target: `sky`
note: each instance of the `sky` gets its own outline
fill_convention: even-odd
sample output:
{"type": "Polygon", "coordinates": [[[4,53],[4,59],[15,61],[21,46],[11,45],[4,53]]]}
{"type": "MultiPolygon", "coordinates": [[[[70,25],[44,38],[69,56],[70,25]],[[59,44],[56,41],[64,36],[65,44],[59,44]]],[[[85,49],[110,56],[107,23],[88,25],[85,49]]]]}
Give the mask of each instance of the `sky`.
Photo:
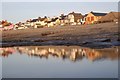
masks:
{"type": "Polygon", "coordinates": [[[47,16],[51,17],[55,16],[59,16],[62,13],[67,14],[74,11],[75,12],[81,13],[84,14],[89,13],[91,11],[99,12],[103,12],[118,11],[118,2],[14,2],[14,0],[10,1],[12,2],[7,2],[7,0],[6,0],[2,2],[2,18],[3,20],[7,20],[14,23],[21,21],[22,22],[26,21],[28,19],[47,16]]]}
{"type": "Polygon", "coordinates": [[[3,2],[119,2],[120,0],[73,0],[75,1],[71,0],[0,0],[3,2]]]}

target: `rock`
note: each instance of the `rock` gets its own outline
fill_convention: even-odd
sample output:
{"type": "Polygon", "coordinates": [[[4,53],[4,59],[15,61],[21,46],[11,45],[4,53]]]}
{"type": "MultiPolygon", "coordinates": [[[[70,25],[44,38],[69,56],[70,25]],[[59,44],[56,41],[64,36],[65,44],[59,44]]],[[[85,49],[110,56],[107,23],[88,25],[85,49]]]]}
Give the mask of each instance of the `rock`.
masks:
{"type": "Polygon", "coordinates": [[[85,45],[89,43],[90,42],[83,42],[82,45],[85,45]]]}
{"type": "Polygon", "coordinates": [[[100,42],[110,42],[112,40],[110,39],[106,39],[102,41],[100,42]]]}
{"type": "Polygon", "coordinates": [[[111,42],[111,39],[96,39],[95,42],[111,42]]]}

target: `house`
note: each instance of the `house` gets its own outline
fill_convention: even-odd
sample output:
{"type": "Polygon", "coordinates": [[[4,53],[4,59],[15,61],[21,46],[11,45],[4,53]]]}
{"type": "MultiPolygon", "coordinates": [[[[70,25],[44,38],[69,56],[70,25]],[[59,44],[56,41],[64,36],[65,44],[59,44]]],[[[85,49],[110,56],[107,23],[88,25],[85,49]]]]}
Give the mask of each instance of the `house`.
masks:
{"type": "Polygon", "coordinates": [[[14,26],[14,30],[27,29],[28,27],[24,24],[26,23],[18,22],[20,23],[16,23],[14,26]]]}
{"type": "Polygon", "coordinates": [[[68,14],[68,19],[70,23],[79,23],[80,21],[81,18],[82,20],[83,16],[81,13],[77,13],[73,12],[68,14]]]}
{"type": "Polygon", "coordinates": [[[7,26],[7,30],[13,30],[14,28],[14,24],[9,24],[11,25],[7,26]]]}
{"type": "Polygon", "coordinates": [[[101,58],[101,54],[94,50],[86,48],[85,47],[82,51],[84,56],[88,59],[92,61],[94,61],[101,58]]]}
{"type": "Polygon", "coordinates": [[[111,12],[109,13],[103,17],[99,20],[98,21],[99,23],[108,22],[114,22],[118,23],[118,21],[120,18],[120,12],[111,12]]]}
{"type": "Polygon", "coordinates": [[[31,28],[32,26],[34,28],[36,24],[36,23],[38,20],[39,19],[34,19],[30,21],[31,28]]]}
{"type": "Polygon", "coordinates": [[[108,13],[104,13],[92,12],[91,10],[90,14],[89,12],[85,18],[85,24],[92,24],[96,22],[108,13]]]}
{"type": "Polygon", "coordinates": [[[33,28],[39,28],[44,26],[48,23],[44,22],[48,19],[46,17],[44,18],[39,17],[36,19],[34,19],[29,22],[31,23],[26,22],[29,23],[25,25],[30,26],[33,28]]]}
{"type": "Polygon", "coordinates": [[[0,26],[0,31],[3,31],[4,29],[1,24],[0,26]]]}
{"type": "Polygon", "coordinates": [[[47,27],[53,27],[54,26],[54,22],[50,21],[47,22],[47,27]]]}
{"type": "Polygon", "coordinates": [[[55,25],[60,25],[60,19],[58,18],[56,18],[55,23],[55,25]]]}
{"type": "Polygon", "coordinates": [[[60,21],[58,17],[54,17],[56,18],[53,18],[49,21],[47,21],[47,25],[48,27],[52,27],[58,25],[60,25],[60,21]]]}
{"type": "Polygon", "coordinates": [[[58,17],[54,17],[56,18],[52,18],[51,20],[54,24],[55,25],[59,25],[60,23],[60,21],[58,17]]]}
{"type": "Polygon", "coordinates": [[[0,25],[1,23],[0,30],[0,31],[7,30],[12,30],[14,28],[14,24],[7,21],[8,20],[5,20],[1,21],[0,25]]]}
{"type": "Polygon", "coordinates": [[[48,18],[46,16],[42,18],[40,17],[38,17],[38,19],[35,24],[36,27],[37,25],[37,28],[48,26],[47,25],[48,18]]]}
{"type": "Polygon", "coordinates": [[[3,31],[2,22],[0,20],[0,31],[3,31]]]}
{"type": "Polygon", "coordinates": [[[30,21],[27,21],[23,24],[28,28],[32,27],[31,26],[31,25],[30,21]]]}
{"type": "Polygon", "coordinates": [[[69,24],[68,16],[63,14],[62,13],[60,17],[59,15],[60,22],[60,26],[61,25],[69,24]]]}
{"type": "Polygon", "coordinates": [[[86,18],[86,16],[89,14],[85,14],[85,16],[84,14],[82,19],[80,19],[80,23],[83,24],[85,24],[86,18]]]}

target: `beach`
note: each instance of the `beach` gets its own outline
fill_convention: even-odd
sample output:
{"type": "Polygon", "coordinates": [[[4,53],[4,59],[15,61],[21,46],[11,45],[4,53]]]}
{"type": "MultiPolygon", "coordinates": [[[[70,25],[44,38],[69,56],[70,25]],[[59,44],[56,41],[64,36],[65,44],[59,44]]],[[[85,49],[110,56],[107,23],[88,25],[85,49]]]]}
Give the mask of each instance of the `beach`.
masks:
{"type": "Polygon", "coordinates": [[[115,46],[119,46],[118,31],[118,24],[112,22],[110,23],[102,23],[98,24],[84,25],[79,25],[71,26],[73,25],[67,26],[61,26],[46,28],[29,29],[19,30],[14,30],[4,31],[0,32],[2,35],[2,45],[3,47],[14,46],[33,46],[50,45],[65,45],[69,46],[72,45],[76,45],[85,47],[96,48],[101,48],[115,46]]]}

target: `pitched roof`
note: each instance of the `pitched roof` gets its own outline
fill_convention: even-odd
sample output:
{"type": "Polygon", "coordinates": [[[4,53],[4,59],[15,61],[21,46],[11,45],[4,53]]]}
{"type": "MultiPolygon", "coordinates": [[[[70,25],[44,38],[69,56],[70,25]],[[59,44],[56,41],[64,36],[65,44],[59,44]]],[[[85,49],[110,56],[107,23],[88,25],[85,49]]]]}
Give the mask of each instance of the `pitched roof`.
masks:
{"type": "Polygon", "coordinates": [[[85,17],[89,14],[85,14],[85,15],[82,16],[85,17]]]}
{"type": "Polygon", "coordinates": [[[56,18],[52,18],[51,22],[52,21],[53,22],[57,20],[58,18],[57,16],[56,18]]]}
{"type": "Polygon", "coordinates": [[[79,16],[83,14],[79,13],[71,12],[73,13],[69,13],[68,15],[72,15],[71,14],[75,16],[79,16]]]}
{"type": "Polygon", "coordinates": [[[67,16],[68,15],[61,14],[60,19],[60,20],[64,20],[67,16]]]}
{"type": "Polygon", "coordinates": [[[110,21],[120,18],[120,12],[111,12],[101,18],[99,21],[110,21]]]}
{"type": "Polygon", "coordinates": [[[91,10],[91,13],[95,16],[104,16],[108,13],[103,13],[93,12],[91,10]]]}
{"type": "Polygon", "coordinates": [[[80,13],[71,12],[73,13],[69,13],[68,15],[72,15],[70,14],[74,15],[74,18],[77,19],[82,19],[83,17],[84,16],[80,13]]]}
{"type": "Polygon", "coordinates": [[[42,18],[39,18],[40,21],[43,21],[47,19],[46,17],[42,18]]]}
{"type": "Polygon", "coordinates": [[[34,19],[29,22],[34,22],[38,21],[38,19],[34,19]]]}

